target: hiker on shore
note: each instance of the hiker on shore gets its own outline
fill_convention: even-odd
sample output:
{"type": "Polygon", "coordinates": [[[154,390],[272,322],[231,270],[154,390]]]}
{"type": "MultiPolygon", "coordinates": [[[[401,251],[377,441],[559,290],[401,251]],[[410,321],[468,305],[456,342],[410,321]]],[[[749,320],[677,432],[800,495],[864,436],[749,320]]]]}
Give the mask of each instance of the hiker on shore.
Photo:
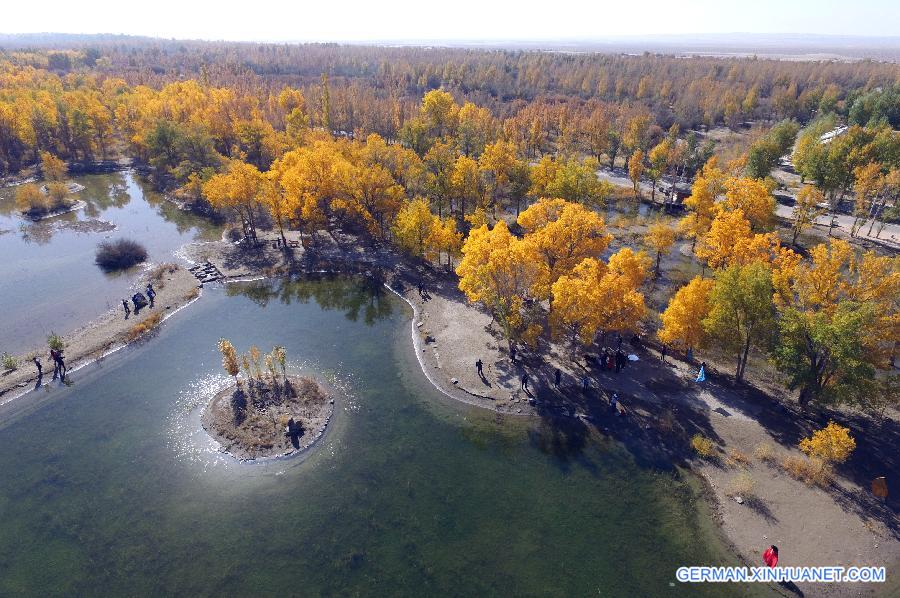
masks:
{"type": "Polygon", "coordinates": [[[661,360],[664,364],[666,362],[667,350],[667,345],[663,343],[661,350],[661,360]]]}
{"type": "Polygon", "coordinates": [[[129,307],[127,299],[122,299],[122,303],[125,313],[125,319],[127,320],[130,315],[131,311],[129,307]]]}
{"type": "Polygon", "coordinates": [[[560,387],[561,379],[561,372],[559,368],[556,368],[554,376],[555,380],[555,385],[558,389],[560,387]]]}
{"type": "Polygon", "coordinates": [[[54,364],[53,379],[55,379],[58,377],[60,369],[58,357],[58,352],[54,349],[50,349],[50,357],[54,364]]]}
{"type": "Polygon", "coordinates": [[[706,366],[705,362],[701,362],[701,364],[695,381],[698,382],[704,382],[705,380],[706,375],[705,370],[706,366]]]}
{"type": "Polygon", "coordinates": [[[483,378],[484,377],[483,370],[483,363],[481,359],[479,358],[475,363],[476,369],[479,376],[483,378]]]}
{"type": "Polygon", "coordinates": [[[527,393],[529,392],[528,389],[528,377],[527,373],[522,374],[521,383],[521,389],[527,393]]]}
{"type": "Polygon", "coordinates": [[[39,379],[42,378],[42,365],[40,361],[37,356],[33,356],[32,359],[37,369],[37,375],[39,379]]]}
{"type": "Polygon", "coordinates": [[[60,380],[64,380],[67,370],[62,352],[63,351],[58,351],[57,356],[60,374],[60,380]]]}
{"type": "Polygon", "coordinates": [[[156,293],[155,292],[149,284],[148,283],[147,293],[147,297],[149,301],[149,304],[150,308],[154,308],[154,302],[156,293]]]}
{"type": "Polygon", "coordinates": [[[589,380],[587,376],[583,374],[581,378],[582,392],[587,392],[587,391],[589,387],[589,380]]]}
{"type": "Polygon", "coordinates": [[[510,349],[510,358],[511,362],[515,362],[517,352],[515,346],[511,346],[510,349]]]}
{"type": "Polygon", "coordinates": [[[610,410],[618,412],[617,407],[618,397],[617,393],[614,392],[610,400],[610,410]]]}

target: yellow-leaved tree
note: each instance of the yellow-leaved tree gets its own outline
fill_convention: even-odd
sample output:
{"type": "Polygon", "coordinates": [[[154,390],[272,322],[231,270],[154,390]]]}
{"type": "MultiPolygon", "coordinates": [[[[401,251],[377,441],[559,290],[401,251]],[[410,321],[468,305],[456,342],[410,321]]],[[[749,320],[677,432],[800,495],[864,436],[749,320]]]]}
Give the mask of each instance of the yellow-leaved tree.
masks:
{"type": "Polygon", "coordinates": [[[655,262],[655,275],[658,277],[660,273],[661,257],[669,253],[676,240],[676,230],[670,225],[662,221],[657,221],[649,226],[644,238],[645,243],[654,251],[656,257],[655,262]]]}
{"type": "Polygon", "coordinates": [[[203,193],[213,207],[222,210],[231,211],[240,222],[243,229],[245,238],[256,240],[256,212],[259,206],[259,200],[266,178],[255,166],[236,160],[229,162],[227,172],[212,176],[203,186],[203,193]]]}
{"type": "Polygon", "coordinates": [[[792,214],[792,237],[791,244],[795,245],[800,234],[807,228],[815,222],[816,218],[825,213],[824,209],[820,207],[820,204],[824,204],[825,200],[824,194],[814,185],[804,185],[802,189],[797,193],[795,205],[792,214]]]}
{"type": "Polygon", "coordinates": [[[40,152],[41,164],[41,169],[44,179],[49,182],[61,182],[65,177],[67,170],[65,162],[49,152],[40,152]]]}
{"type": "Polygon", "coordinates": [[[395,242],[401,249],[417,257],[424,257],[429,247],[428,242],[435,226],[440,226],[440,219],[431,212],[428,201],[423,198],[417,198],[404,203],[397,216],[392,229],[395,242]]]}
{"type": "Polygon", "coordinates": [[[774,219],[776,202],[763,181],[746,177],[731,177],[725,183],[725,199],[722,206],[727,210],[741,210],[744,216],[750,223],[754,231],[764,230],[769,227],[774,219]]]}
{"type": "Polygon", "coordinates": [[[715,217],[709,230],[694,250],[697,257],[706,261],[707,265],[714,269],[735,265],[744,265],[759,261],[770,262],[781,246],[776,233],[753,233],[750,221],[745,217],[742,209],[722,211],[715,217]]]}
{"type": "Polygon", "coordinates": [[[635,253],[629,248],[624,248],[611,257],[607,266],[595,258],[586,258],[573,269],[571,273],[560,277],[552,286],[553,300],[551,305],[550,320],[552,327],[556,332],[567,326],[586,346],[592,343],[598,331],[635,331],[646,312],[643,295],[637,290],[646,278],[650,258],[642,252],[635,253]]]}
{"type": "Polygon", "coordinates": [[[717,197],[724,192],[725,173],[718,167],[717,159],[713,156],[704,166],[693,182],[691,195],[683,202],[689,213],[679,222],[679,227],[684,235],[692,240],[692,250],[696,245],[697,241],[703,238],[707,233],[720,209],[717,203],[717,197]]]}
{"type": "Polygon", "coordinates": [[[459,287],[470,301],[482,303],[492,314],[510,342],[517,340],[531,327],[532,333],[537,324],[528,320],[523,312],[527,299],[545,297],[548,291],[549,272],[545,264],[536,256],[532,247],[510,233],[504,221],[500,220],[491,230],[486,225],[471,231],[462,248],[462,259],[456,270],[460,280],[459,287]]]}
{"type": "Polygon", "coordinates": [[[612,237],[606,233],[604,221],[597,213],[579,204],[560,199],[542,198],[520,214],[517,222],[527,231],[524,239],[543,260],[550,274],[551,284],[564,274],[569,272],[584,259],[589,257],[598,258],[608,246],[612,237]]]}
{"type": "Polygon", "coordinates": [[[685,349],[691,349],[704,346],[708,337],[703,321],[707,316],[710,310],[709,297],[714,284],[714,280],[696,276],[686,285],[680,288],[670,300],[668,305],[661,315],[662,326],[657,334],[661,342],[685,349]]]}

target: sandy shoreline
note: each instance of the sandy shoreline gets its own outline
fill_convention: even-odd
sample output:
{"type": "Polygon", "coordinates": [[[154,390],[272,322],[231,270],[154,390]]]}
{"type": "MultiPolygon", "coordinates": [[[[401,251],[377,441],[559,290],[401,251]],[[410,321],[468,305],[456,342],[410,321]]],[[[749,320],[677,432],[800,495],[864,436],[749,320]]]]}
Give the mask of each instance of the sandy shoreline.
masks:
{"type": "MultiPolygon", "coordinates": [[[[318,245],[313,251],[287,256],[269,245],[247,253],[231,243],[222,241],[184,246],[178,255],[193,262],[212,261],[227,281],[314,271],[360,273],[381,277],[385,288],[402,298],[413,310],[410,335],[418,363],[429,382],[446,397],[507,415],[525,415],[590,425],[624,443],[643,460],[688,464],[706,483],[719,526],[738,555],[748,564],[759,565],[761,552],[772,542],[781,547],[783,565],[886,565],[889,574],[900,560],[900,520],[890,505],[870,505],[865,486],[841,476],[830,491],[811,487],[789,477],[778,467],[753,459],[744,467],[727,466],[725,456],[734,449],[751,456],[758,443],[771,443],[781,455],[796,454],[800,431],[771,431],[784,416],[778,401],[762,402],[750,393],[713,380],[701,387],[693,382],[693,366],[675,359],[661,365],[657,352],[644,346],[626,347],[640,359],[618,375],[610,371],[598,371],[582,359],[584,353],[562,344],[544,344],[535,352],[521,351],[513,363],[488,314],[467,303],[451,280],[436,267],[412,262],[389,251],[354,245],[318,245]],[[731,481],[743,468],[750,473],[764,508],[737,503],[725,493],[731,481]],[[696,461],[689,449],[689,436],[697,430],[714,439],[723,457],[717,462],[696,461]],[[623,418],[609,410],[608,396],[617,392],[623,418]],[[475,359],[484,361],[484,378],[476,375],[475,359]],[[521,373],[528,373],[529,391],[521,389],[521,373]],[[555,387],[554,369],[560,368],[561,386],[555,387]]],[[[125,345],[123,336],[134,322],[124,322],[121,311],[111,310],[97,321],[67,338],[69,367],[79,367],[125,345]]],[[[182,267],[169,276],[157,299],[158,308],[170,316],[189,304],[198,281],[182,267]]],[[[800,584],[806,596],[877,595],[884,585],[800,584]]],[[[27,391],[33,376],[25,372],[0,379],[0,405],[27,391]]],[[[34,373],[34,367],[27,362],[19,368],[34,373]]]]}
{"type": "MultiPolygon", "coordinates": [[[[68,372],[74,372],[128,345],[128,334],[135,325],[161,312],[163,322],[199,297],[198,281],[185,268],[179,267],[173,272],[165,272],[160,282],[154,282],[157,293],[154,309],[147,307],[125,319],[121,306],[110,309],[75,331],[62,337],[66,346],[64,355],[68,372]]],[[[42,384],[50,383],[53,369],[48,349],[44,346],[34,348],[16,356],[19,362],[18,369],[0,374],[0,405],[6,404],[21,397],[36,388],[38,382],[37,371],[34,365],[27,357],[32,354],[37,354],[43,366],[42,384]]],[[[144,274],[141,284],[145,284],[148,277],[144,274]]]]}

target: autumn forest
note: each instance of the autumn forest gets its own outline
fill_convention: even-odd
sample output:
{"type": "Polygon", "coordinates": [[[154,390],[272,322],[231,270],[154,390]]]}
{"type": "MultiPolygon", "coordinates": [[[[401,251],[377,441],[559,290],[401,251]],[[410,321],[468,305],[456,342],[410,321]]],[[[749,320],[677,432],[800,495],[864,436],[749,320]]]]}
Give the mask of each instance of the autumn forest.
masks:
{"type": "MultiPolygon", "coordinates": [[[[900,73],[896,65],[873,62],[807,62],[445,49],[134,42],[61,50],[11,50],[0,53],[0,175],[12,177],[38,169],[54,181],[62,159],[72,168],[127,157],[179,205],[232,222],[237,237],[255,243],[259,229],[300,232],[311,247],[317,230],[351,231],[364,243],[387,243],[412,256],[455,269],[461,291],[492,314],[509,343],[537,348],[539,339],[570,335],[589,346],[600,332],[640,333],[683,352],[713,346],[733,356],[736,380],[744,378],[752,351],[769,355],[802,401],[847,401],[879,409],[897,386],[891,370],[900,334],[900,268],[897,257],[853,243],[858,231],[896,222],[900,184],[900,73]],[[636,242],[613,251],[605,213],[610,204],[629,210],[643,199],[658,207],[659,215],[644,222],[636,242]],[[684,240],[703,271],[679,286],[661,279],[661,260],[684,240]],[[788,155],[801,179],[790,218],[776,217],[777,182],[771,174],[788,155]],[[806,236],[819,216],[845,209],[856,219],[847,238],[806,236]],[[647,284],[666,287],[667,303],[657,314],[644,303],[647,284]],[[682,205],[670,204],[659,183],[689,188],[682,205]],[[633,183],[629,189],[596,176],[599,168],[618,170],[633,183]],[[734,143],[719,142],[709,131],[739,132],[734,143]],[[828,144],[821,137],[843,123],[850,129],[828,144]]],[[[24,211],[42,201],[35,185],[22,185],[17,193],[24,211]]]]}

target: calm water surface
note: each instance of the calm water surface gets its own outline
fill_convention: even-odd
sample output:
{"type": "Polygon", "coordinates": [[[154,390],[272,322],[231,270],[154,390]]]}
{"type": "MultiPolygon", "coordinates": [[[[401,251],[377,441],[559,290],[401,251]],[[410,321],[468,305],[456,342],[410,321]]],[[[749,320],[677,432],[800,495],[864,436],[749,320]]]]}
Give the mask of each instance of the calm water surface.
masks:
{"type": "Polygon", "coordinates": [[[95,249],[100,241],[122,237],[137,240],[147,248],[150,261],[156,263],[173,261],[173,252],[184,244],[195,240],[220,238],[221,230],[202,219],[183,212],[164,200],[131,172],[76,177],[72,179],[86,188],[72,196],[87,203],[84,209],[35,223],[20,216],[15,209],[15,188],[0,189],[0,351],[19,352],[42,345],[51,330],[61,334],[69,332],[119,303],[142,273],[144,268],[136,267],[122,273],[106,274],[94,264],[95,249]]]}
{"type": "MultiPolygon", "coordinates": [[[[408,307],[376,286],[345,279],[310,282],[263,282],[205,290],[203,299],[167,322],[156,336],[73,375],[71,387],[40,388],[28,401],[34,406],[4,421],[0,438],[0,595],[114,594],[145,595],[471,595],[646,596],[725,595],[723,588],[674,585],[674,570],[681,564],[733,563],[697,512],[696,496],[674,474],[640,469],[623,449],[582,429],[568,429],[535,420],[505,419],[445,399],[426,383],[411,351],[408,307]],[[328,380],[338,395],[335,419],[324,439],[308,456],[256,465],[238,463],[219,454],[197,425],[197,406],[225,381],[214,343],[224,335],[240,349],[284,343],[293,366],[328,380]]],[[[731,587],[728,596],[749,591],[731,587]]]]}

